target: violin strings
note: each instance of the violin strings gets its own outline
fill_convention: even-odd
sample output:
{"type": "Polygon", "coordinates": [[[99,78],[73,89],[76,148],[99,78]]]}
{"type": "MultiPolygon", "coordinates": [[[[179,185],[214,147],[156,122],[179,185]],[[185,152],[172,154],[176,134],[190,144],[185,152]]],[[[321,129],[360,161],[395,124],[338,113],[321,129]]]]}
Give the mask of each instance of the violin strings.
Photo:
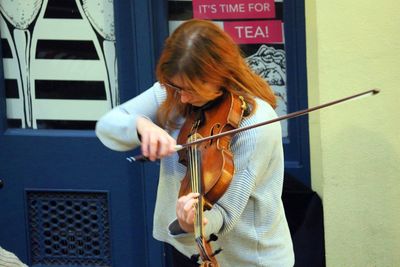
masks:
{"type": "MultiPolygon", "coordinates": [[[[191,184],[192,192],[196,193],[200,193],[199,186],[199,159],[197,146],[196,145],[189,148],[188,154],[189,152],[189,164],[191,176],[191,184]]],[[[202,234],[202,229],[201,225],[202,215],[200,210],[201,206],[199,202],[201,201],[200,197],[200,195],[198,199],[198,203],[194,205],[195,209],[195,217],[194,228],[195,236],[196,238],[201,236],[202,234]]],[[[194,134],[190,137],[190,141],[196,139],[194,134]]]]}
{"type": "Polygon", "coordinates": [[[196,209],[197,225],[199,228],[199,235],[203,237],[203,230],[202,223],[203,213],[202,215],[203,209],[203,199],[202,190],[201,185],[202,187],[201,167],[201,154],[197,147],[198,146],[195,146],[196,152],[196,179],[196,184],[197,192],[199,193],[197,205],[196,203],[196,209]]]}

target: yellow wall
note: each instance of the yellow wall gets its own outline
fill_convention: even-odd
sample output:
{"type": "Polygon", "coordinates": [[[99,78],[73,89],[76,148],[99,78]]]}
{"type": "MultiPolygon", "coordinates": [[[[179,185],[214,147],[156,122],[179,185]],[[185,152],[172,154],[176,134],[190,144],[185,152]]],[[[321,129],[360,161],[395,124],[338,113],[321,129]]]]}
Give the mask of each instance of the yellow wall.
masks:
{"type": "Polygon", "coordinates": [[[305,0],[306,6],[307,55],[309,107],[373,88],[381,88],[381,93],[376,96],[362,99],[327,109],[310,116],[311,171],[313,188],[322,196],[324,205],[326,257],[328,267],[344,266],[354,267],[379,266],[400,266],[400,64],[400,0],[375,0],[329,1],[305,0]]]}

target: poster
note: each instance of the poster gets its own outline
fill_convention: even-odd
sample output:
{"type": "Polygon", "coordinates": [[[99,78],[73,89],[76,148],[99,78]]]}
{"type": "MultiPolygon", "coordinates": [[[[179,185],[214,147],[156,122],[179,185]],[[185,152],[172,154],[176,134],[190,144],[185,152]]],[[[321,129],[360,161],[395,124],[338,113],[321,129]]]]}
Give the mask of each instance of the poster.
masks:
{"type": "MultiPolygon", "coordinates": [[[[230,34],[234,40],[240,47],[249,66],[258,74],[269,83],[276,96],[278,105],[276,111],[279,116],[287,114],[286,59],[284,32],[283,9],[283,0],[218,0],[220,1],[210,0],[176,1],[169,0],[169,28],[171,32],[184,21],[193,18],[212,20],[230,34]]],[[[288,137],[288,121],[282,121],[282,137],[288,137]]]]}

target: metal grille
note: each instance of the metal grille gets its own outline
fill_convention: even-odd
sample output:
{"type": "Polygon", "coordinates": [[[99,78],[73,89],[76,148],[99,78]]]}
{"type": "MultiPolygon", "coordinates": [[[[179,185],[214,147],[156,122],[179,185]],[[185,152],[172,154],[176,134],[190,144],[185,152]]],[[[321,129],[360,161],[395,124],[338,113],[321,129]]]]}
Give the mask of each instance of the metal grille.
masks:
{"type": "Polygon", "coordinates": [[[56,265],[107,266],[111,266],[110,243],[110,233],[108,203],[107,193],[101,192],[81,192],[27,191],[28,217],[31,260],[31,264],[56,265]]]}

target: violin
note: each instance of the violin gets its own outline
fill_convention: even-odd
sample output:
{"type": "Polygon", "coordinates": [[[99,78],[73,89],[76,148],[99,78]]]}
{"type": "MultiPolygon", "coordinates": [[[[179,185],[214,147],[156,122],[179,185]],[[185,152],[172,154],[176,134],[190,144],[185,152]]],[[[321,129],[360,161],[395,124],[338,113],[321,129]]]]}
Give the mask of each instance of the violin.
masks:
{"type": "MultiPolygon", "coordinates": [[[[214,267],[219,266],[214,256],[223,250],[219,249],[213,252],[210,243],[218,238],[212,234],[209,241],[205,239],[203,225],[203,210],[211,209],[212,205],[224,194],[230,183],[234,173],[233,155],[230,149],[230,145],[232,137],[228,135],[218,139],[212,139],[207,142],[191,146],[186,150],[179,150],[179,162],[187,167],[187,171],[181,183],[179,197],[187,194],[191,192],[199,193],[198,201],[195,207],[195,215],[194,228],[195,240],[199,253],[191,257],[196,263],[200,256],[202,262],[201,266],[205,266],[214,267]]],[[[238,128],[247,107],[243,98],[226,91],[219,99],[213,101],[211,107],[204,108],[196,112],[192,112],[186,120],[181,129],[178,137],[177,142],[181,144],[195,141],[199,139],[221,133],[238,128]]]]}

